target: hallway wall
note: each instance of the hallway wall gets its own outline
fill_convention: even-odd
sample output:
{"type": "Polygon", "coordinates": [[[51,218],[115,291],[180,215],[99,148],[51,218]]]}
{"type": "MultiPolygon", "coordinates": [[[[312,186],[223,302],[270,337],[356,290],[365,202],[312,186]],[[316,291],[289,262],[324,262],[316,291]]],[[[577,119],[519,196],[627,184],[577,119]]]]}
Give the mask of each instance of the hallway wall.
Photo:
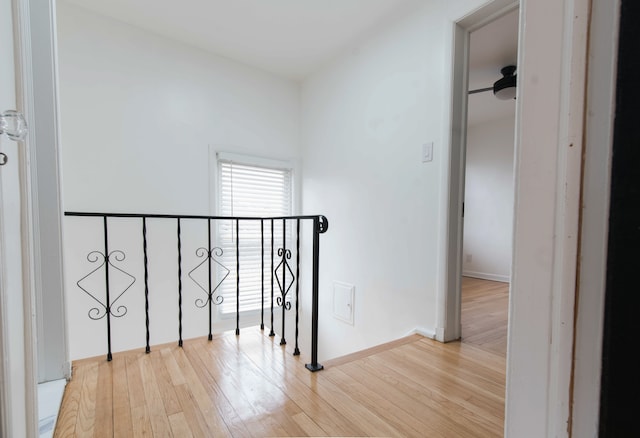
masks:
{"type": "Polygon", "coordinates": [[[447,198],[448,153],[450,137],[450,97],[453,21],[484,2],[467,0],[456,2],[426,2],[422,7],[372,35],[325,68],[304,81],[302,89],[302,153],[304,178],[302,192],[305,212],[321,212],[330,218],[330,230],[322,237],[320,325],[320,355],[326,357],[337,356],[402,337],[417,328],[429,336],[435,335],[438,286],[444,261],[440,247],[447,226],[441,222],[447,198]],[[333,281],[355,285],[354,324],[350,325],[333,317],[333,281]],[[422,162],[423,144],[433,142],[433,161],[422,162]]]}
{"type": "Polygon", "coordinates": [[[512,117],[488,122],[469,127],[467,134],[466,169],[465,178],[465,202],[463,264],[463,275],[491,280],[509,282],[511,266],[514,199],[513,161],[514,153],[515,107],[512,117]]]}
{"type": "MultiPolygon", "coordinates": [[[[296,83],[173,41],[60,1],[58,8],[58,31],[61,115],[61,138],[64,210],[75,211],[185,214],[207,215],[215,213],[211,166],[215,166],[215,150],[297,161],[299,133],[299,87],[296,83]]],[[[105,354],[105,320],[91,321],[86,313],[97,304],[75,284],[96,266],[87,261],[87,253],[103,248],[101,221],[66,217],[64,221],[66,268],[65,276],[70,355],[71,359],[105,354]]],[[[110,248],[123,250],[128,257],[120,266],[138,278],[121,303],[127,305],[129,312],[126,317],[114,321],[114,352],[144,346],[144,291],[140,221],[114,221],[110,239],[110,248]]],[[[149,223],[150,249],[154,257],[151,278],[154,309],[167,315],[176,315],[176,286],[175,223],[149,223]]],[[[177,323],[152,317],[153,344],[174,340],[177,335],[177,323]]],[[[185,323],[185,338],[202,335],[202,328],[206,326],[206,313],[203,309],[185,323]]],[[[197,242],[185,242],[185,267],[193,255],[197,242]]],[[[197,227],[184,224],[185,239],[198,233],[197,227]]],[[[98,291],[105,289],[102,283],[91,285],[98,291]]]]}

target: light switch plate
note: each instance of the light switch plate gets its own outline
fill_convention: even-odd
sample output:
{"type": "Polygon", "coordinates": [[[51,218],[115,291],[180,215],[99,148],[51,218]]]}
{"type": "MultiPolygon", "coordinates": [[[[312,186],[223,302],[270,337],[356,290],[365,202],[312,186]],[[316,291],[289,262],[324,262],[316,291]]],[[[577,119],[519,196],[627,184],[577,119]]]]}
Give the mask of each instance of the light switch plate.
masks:
{"type": "Polygon", "coordinates": [[[423,163],[430,162],[433,160],[433,149],[434,143],[432,142],[427,142],[422,145],[422,161],[423,163]]]}

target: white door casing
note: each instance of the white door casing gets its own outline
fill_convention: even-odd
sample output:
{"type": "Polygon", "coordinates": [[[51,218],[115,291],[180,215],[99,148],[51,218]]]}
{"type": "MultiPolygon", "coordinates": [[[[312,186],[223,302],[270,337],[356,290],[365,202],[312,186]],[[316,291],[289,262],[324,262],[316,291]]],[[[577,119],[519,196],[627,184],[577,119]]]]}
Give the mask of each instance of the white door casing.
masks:
{"type": "MultiPolygon", "coordinates": [[[[569,436],[574,305],[578,248],[581,180],[582,132],[589,5],[589,0],[521,0],[520,5],[520,32],[518,53],[518,91],[516,117],[514,240],[509,316],[505,435],[521,437],[569,436]]],[[[451,152],[443,183],[449,189],[442,222],[447,228],[441,243],[443,266],[436,333],[439,340],[446,341],[460,337],[460,322],[461,206],[463,182],[465,105],[457,88],[465,91],[467,82],[465,68],[468,30],[485,15],[506,2],[497,0],[453,24],[452,125],[449,130],[451,152]]]]}
{"type": "MultiPolygon", "coordinates": [[[[28,203],[27,186],[28,170],[24,143],[12,140],[5,134],[0,136],[0,150],[9,159],[0,169],[0,340],[1,370],[0,413],[1,417],[0,432],[7,437],[36,436],[36,393],[32,335],[33,319],[30,279],[28,256],[28,233],[23,221],[28,215],[26,207],[28,203]]],[[[17,108],[18,96],[14,42],[14,12],[11,1],[1,1],[0,6],[0,112],[17,108]]]]}
{"type": "Polygon", "coordinates": [[[62,217],[58,109],[56,22],[55,4],[54,0],[14,0],[20,13],[16,22],[19,27],[17,48],[20,65],[21,95],[18,100],[30,122],[30,131],[27,143],[29,166],[28,182],[30,187],[28,225],[31,236],[31,260],[33,268],[33,288],[36,299],[38,370],[38,383],[70,377],[71,368],[68,359],[68,353],[63,285],[62,217]]]}
{"type": "MultiPolygon", "coordinates": [[[[0,401],[2,409],[1,423],[3,436],[26,436],[26,423],[19,420],[26,418],[25,409],[26,405],[24,387],[21,383],[25,381],[24,366],[24,351],[21,254],[19,168],[18,145],[5,135],[0,135],[0,152],[6,155],[7,161],[0,169],[0,330],[2,381],[2,391],[0,401]]],[[[0,88],[0,112],[16,107],[15,74],[13,52],[13,31],[11,3],[3,0],[0,4],[0,88]]]]}
{"type": "Polygon", "coordinates": [[[448,111],[451,116],[451,125],[445,127],[444,137],[449,139],[448,156],[444,163],[442,186],[447,188],[440,205],[442,213],[440,239],[439,243],[441,264],[437,296],[436,339],[442,342],[457,340],[461,337],[461,290],[463,222],[462,218],[464,194],[467,116],[468,62],[470,33],[518,7],[519,0],[494,0],[452,23],[452,48],[450,104],[448,111]]]}

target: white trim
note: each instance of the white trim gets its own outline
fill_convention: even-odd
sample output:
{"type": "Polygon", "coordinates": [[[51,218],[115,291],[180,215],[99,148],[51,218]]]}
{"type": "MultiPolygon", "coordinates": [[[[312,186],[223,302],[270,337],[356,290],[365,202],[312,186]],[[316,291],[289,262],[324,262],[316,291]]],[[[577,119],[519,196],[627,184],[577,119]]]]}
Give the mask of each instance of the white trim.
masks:
{"type": "Polygon", "coordinates": [[[293,163],[286,160],[279,160],[255,156],[219,151],[216,154],[216,161],[219,160],[235,162],[248,165],[278,169],[284,169],[289,170],[294,168],[293,163]]]}
{"type": "Polygon", "coordinates": [[[438,246],[438,271],[436,295],[436,339],[441,342],[458,339],[461,335],[460,302],[460,278],[462,262],[462,249],[457,254],[455,248],[462,248],[462,223],[455,218],[461,217],[463,193],[460,193],[460,185],[464,186],[464,173],[460,168],[466,135],[466,99],[463,99],[463,90],[467,89],[468,79],[468,50],[469,32],[456,23],[452,23],[452,46],[445,51],[453,55],[449,73],[451,78],[450,89],[445,92],[451,96],[450,108],[445,109],[445,113],[450,110],[451,126],[448,125],[442,141],[450,146],[445,150],[446,156],[442,161],[439,210],[441,214],[439,219],[438,246]]]}
{"type": "Polygon", "coordinates": [[[615,103],[618,29],[620,0],[613,0],[606,2],[592,2],[587,98],[588,106],[586,129],[583,195],[583,217],[582,221],[579,284],[579,298],[577,303],[576,332],[574,363],[574,382],[572,422],[572,435],[578,437],[593,437],[598,436],[600,399],[600,386],[607,250],[608,220],[610,189],[610,174],[615,103]]]}
{"type": "Polygon", "coordinates": [[[466,147],[468,68],[469,36],[471,31],[517,8],[519,4],[518,0],[495,0],[472,11],[451,24],[451,46],[444,52],[452,55],[452,59],[445,60],[451,80],[445,93],[452,97],[443,112],[450,114],[450,125],[444,126],[443,141],[448,145],[446,158],[442,160],[439,207],[440,211],[438,239],[438,272],[436,296],[436,314],[437,340],[444,342],[459,339],[461,335],[461,293],[463,224],[462,217],[462,204],[464,197],[464,176],[466,147]]]}
{"type": "Polygon", "coordinates": [[[463,271],[463,276],[493,281],[508,283],[510,282],[510,275],[503,275],[487,273],[480,272],[474,271],[463,271]]]}
{"type": "MultiPolygon", "coordinates": [[[[11,420],[8,401],[10,400],[11,388],[12,383],[8,372],[9,362],[9,354],[8,347],[5,341],[5,336],[8,336],[8,319],[6,315],[7,306],[5,302],[5,291],[7,290],[6,279],[3,273],[6,272],[6,253],[4,239],[0,239],[0,377],[2,384],[0,387],[0,436],[10,436],[11,420]]],[[[2,215],[0,215],[0,234],[4,226],[2,215]]],[[[0,190],[0,208],[3,204],[2,199],[2,193],[0,190]]]]}
{"type": "Polygon", "coordinates": [[[580,236],[580,219],[581,185],[584,140],[585,92],[587,64],[588,24],[591,0],[569,0],[564,3],[564,19],[561,24],[563,40],[560,86],[561,91],[557,161],[556,204],[554,260],[551,306],[551,352],[549,364],[549,390],[547,406],[548,427],[547,436],[567,436],[571,412],[571,396],[570,392],[573,368],[574,320],[577,287],[576,278],[578,263],[578,243],[580,236]]]}
{"type": "Polygon", "coordinates": [[[516,115],[516,171],[513,262],[509,315],[505,423],[505,437],[568,436],[575,290],[582,151],[582,125],[584,110],[584,87],[586,35],[589,0],[540,0],[536,2],[523,2],[520,11],[520,35],[518,61],[518,92],[516,115]]]}
{"type": "MultiPolygon", "coordinates": [[[[30,152],[33,130],[31,126],[29,134],[18,149],[19,155],[20,192],[21,206],[20,217],[21,233],[23,319],[23,335],[25,382],[12,382],[24,385],[25,415],[24,419],[27,436],[34,436],[37,432],[38,415],[37,406],[37,371],[36,314],[34,246],[33,241],[32,202],[30,152]]],[[[31,65],[31,17],[29,0],[13,0],[14,43],[16,60],[16,99],[17,109],[22,112],[28,121],[32,120],[34,109],[31,98],[33,81],[31,65]]]]}
{"type": "Polygon", "coordinates": [[[34,0],[19,0],[22,6],[20,24],[23,41],[20,50],[22,94],[19,100],[30,125],[30,132],[26,141],[30,165],[28,175],[30,196],[29,209],[24,222],[30,229],[30,257],[34,272],[31,282],[36,299],[35,305],[38,359],[38,381],[54,380],[70,376],[64,370],[68,355],[67,323],[65,315],[61,218],[62,214],[58,117],[59,112],[57,74],[55,4],[52,0],[31,4],[34,0]],[[45,226],[47,233],[40,232],[45,226]]]}
{"type": "Polygon", "coordinates": [[[417,334],[423,336],[427,338],[436,340],[436,335],[435,331],[422,327],[416,327],[405,335],[405,337],[406,337],[417,334]]]}
{"type": "MultiPolygon", "coordinates": [[[[29,178],[30,174],[29,153],[29,135],[26,140],[12,145],[13,166],[2,170],[15,172],[18,184],[18,191],[15,195],[16,205],[6,210],[15,215],[19,229],[19,243],[15,253],[8,254],[2,237],[0,243],[2,254],[0,262],[3,266],[1,274],[7,272],[5,262],[9,257],[19,261],[20,274],[14,280],[21,285],[10,291],[7,290],[6,277],[2,277],[2,326],[1,330],[2,340],[2,418],[1,431],[3,436],[35,436],[37,431],[36,361],[35,328],[35,307],[32,238],[30,223],[31,204],[29,178]],[[7,293],[11,293],[12,309],[7,309],[7,293]],[[9,339],[14,351],[9,356],[9,339]],[[11,319],[15,324],[6,324],[11,319]],[[11,311],[11,317],[4,312],[11,311]]],[[[4,53],[5,57],[15,56],[13,61],[15,88],[15,109],[21,111],[28,118],[32,108],[25,98],[30,83],[28,65],[24,66],[29,54],[29,9],[26,0],[12,0],[3,6],[12,11],[3,17],[12,29],[7,43],[13,50],[4,53]]],[[[3,228],[0,234],[5,233],[4,224],[0,224],[3,228]]],[[[5,201],[2,208],[8,208],[5,201]]],[[[17,271],[10,274],[15,277],[17,271]]]]}

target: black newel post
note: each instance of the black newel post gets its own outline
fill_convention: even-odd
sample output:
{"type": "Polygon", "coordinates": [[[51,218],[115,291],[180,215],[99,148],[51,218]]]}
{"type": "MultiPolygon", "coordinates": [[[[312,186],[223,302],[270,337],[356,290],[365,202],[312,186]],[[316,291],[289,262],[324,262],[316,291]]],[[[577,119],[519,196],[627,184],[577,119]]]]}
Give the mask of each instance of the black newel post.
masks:
{"type": "Polygon", "coordinates": [[[305,365],[306,368],[313,372],[324,369],[322,365],[318,363],[317,359],[318,339],[318,311],[319,291],[318,287],[319,281],[319,235],[327,231],[328,227],[328,222],[325,216],[319,216],[313,219],[313,250],[312,295],[312,341],[311,363],[305,365]]]}

